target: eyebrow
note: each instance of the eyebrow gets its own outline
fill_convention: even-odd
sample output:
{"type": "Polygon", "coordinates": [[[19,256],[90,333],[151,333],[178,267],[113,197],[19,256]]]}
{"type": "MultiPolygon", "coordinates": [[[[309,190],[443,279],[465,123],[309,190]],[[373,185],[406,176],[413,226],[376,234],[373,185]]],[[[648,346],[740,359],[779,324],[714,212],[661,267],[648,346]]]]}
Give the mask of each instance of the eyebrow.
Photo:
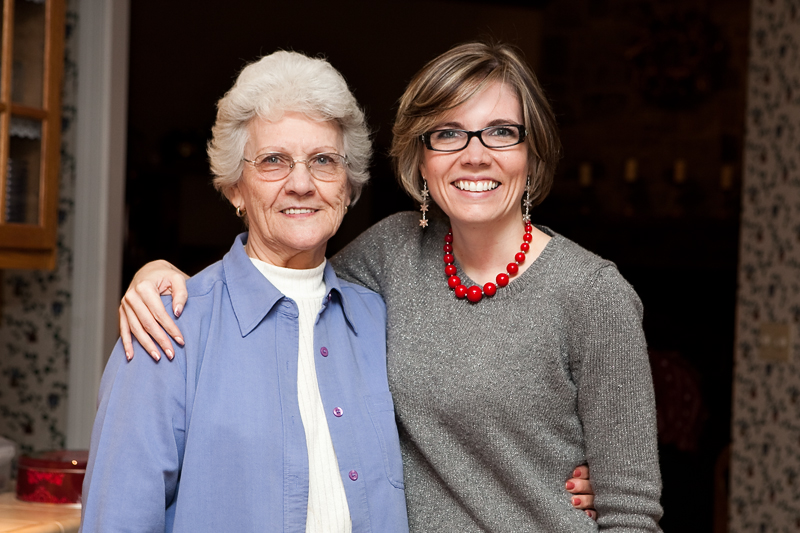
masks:
{"type": "MultiPolygon", "coordinates": [[[[301,155],[307,157],[324,153],[339,153],[339,149],[333,146],[326,147],[317,147],[310,151],[301,155]]],[[[281,154],[293,157],[290,151],[284,149],[268,148],[263,148],[258,150],[256,155],[276,154],[281,154]]]]}
{"type": "MultiPolygon", "coordinates": [[[[521,123],[515,119],[499,118],[491,121],[483,127],[490,127],[500,125],[516,125],[521,123]]],[[[457,122],[453,121],[438,125],[433,128],[434,130],[445,129],[455,129],[466,130],[462,123],[457,122]]]]}

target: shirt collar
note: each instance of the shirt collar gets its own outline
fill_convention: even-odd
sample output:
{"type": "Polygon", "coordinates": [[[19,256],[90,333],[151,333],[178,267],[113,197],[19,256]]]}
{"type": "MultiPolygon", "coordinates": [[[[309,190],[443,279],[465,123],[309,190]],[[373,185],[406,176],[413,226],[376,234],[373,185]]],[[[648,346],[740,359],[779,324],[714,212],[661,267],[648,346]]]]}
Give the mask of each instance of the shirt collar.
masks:
{"type": "MultiPolygon", "coordinates": [[[[249,233],[245,232],[236,237],[230,250],[222,259],[225,279],[232,305],[242,336],[248,335],[264,318],[275,305],[284,297],[253,264],[245,251],[244,247],[249,233]]],[[[327,306],[334,293],[338,295],[348,325],[357,333],[350,305],[340,287],[340,283],[329,261],[327,262],[323,276],[326,287],[326,295],[322,303],[327,306]]]]}
{"type": "Polygon", "coordinates": [[[338,294],[346,321],[355,334],[357,335],[358,333],[351,307],[345,294],[341,289],[339,280],[335,273],[330,261],[327,260],[323,276],[326,287],[327,296],[324,298],[327,300],[333,297],[334,293],[338,294]]]}

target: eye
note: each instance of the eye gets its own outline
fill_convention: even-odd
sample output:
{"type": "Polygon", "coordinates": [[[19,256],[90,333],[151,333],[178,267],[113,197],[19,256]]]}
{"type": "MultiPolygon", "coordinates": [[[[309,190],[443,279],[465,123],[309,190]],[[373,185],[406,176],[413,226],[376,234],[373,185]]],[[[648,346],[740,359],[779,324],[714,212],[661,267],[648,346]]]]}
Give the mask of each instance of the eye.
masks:
{"type": "Polygon", "coordinates": [[[489,135],[494,137],[509,138],[515,138],[517,135],[517,130],[510,126],[498,126],[489,129],[485,132],[489,135]]]}
{"type": "Polygon", "coordinates": [[[435,141],[446,141],[450,140],[457,139],[463,136],[463,132],[459,130],[453,130],[450,129],[446,130],[438,130],[431,133],[431,139],[435,141]]]}
{"type": "Polygon", "coordinates": [[[266,154],[257,159],[257,163],[260,165],[276,165],[280,164],[284,162],[284,158],[279,154],[266,154]]]}
{"type": "Polygon", "coordinates": [[[328,154],[318,154],[312,159],[312,163],[317,166],[329,166],[335,164],[334,158],[328,154]]]}

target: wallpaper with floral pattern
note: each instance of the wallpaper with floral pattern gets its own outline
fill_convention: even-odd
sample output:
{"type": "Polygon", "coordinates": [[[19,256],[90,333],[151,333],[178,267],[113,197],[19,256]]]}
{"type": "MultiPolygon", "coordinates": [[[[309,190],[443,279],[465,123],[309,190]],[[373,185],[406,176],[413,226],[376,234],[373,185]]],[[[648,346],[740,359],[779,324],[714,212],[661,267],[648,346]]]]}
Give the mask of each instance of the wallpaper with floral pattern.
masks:
{"type": "Polygon", "coordinates": [[[57,267],[54,271],[0,270],[2,278],[0,312],[0,435],[17,443],[19,452],[65,447],[66,441],[67,393],[69,359],[70,301],[71,283],[75,168],[74,149],[75,137],[76,41],[77,14],[73,0],[67,2],[64,84],[63,93],[61,167],[57,267]]]}
{"type": "Polygon", "coordinates": [[[742,214],[733,407],[729,519],[731,532],[792,532],[800,530],[800,371],[797,358],[797,336],[800,319],[800,0],[753,0],[752,11],[744,185],[742,214]],[[759,356],[760,327],[765,323],[788,323],[790,332],[789,361],[771,362],[759,356]]]}

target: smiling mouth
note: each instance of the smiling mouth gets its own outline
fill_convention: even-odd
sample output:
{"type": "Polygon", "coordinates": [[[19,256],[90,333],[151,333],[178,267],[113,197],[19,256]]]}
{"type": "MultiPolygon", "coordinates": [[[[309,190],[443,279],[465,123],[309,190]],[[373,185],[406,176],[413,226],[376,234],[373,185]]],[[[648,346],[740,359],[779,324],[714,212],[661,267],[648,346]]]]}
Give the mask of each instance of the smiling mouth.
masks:
{"type": "Polygon", "coordinates": [[[453,183],[454,186],[463,191],[476,192],[482,192],[496,189],[501,184],[493,180],[482,180],[478,181],[464,180],[458,180],[453,183]]]}
{"type": "Polygon", "coordinates": [[[312,213],[316,211],[315,209],[305,208],[289,208],[282,211],[285,214],[289,215],[308,214],[312,213]]]}

